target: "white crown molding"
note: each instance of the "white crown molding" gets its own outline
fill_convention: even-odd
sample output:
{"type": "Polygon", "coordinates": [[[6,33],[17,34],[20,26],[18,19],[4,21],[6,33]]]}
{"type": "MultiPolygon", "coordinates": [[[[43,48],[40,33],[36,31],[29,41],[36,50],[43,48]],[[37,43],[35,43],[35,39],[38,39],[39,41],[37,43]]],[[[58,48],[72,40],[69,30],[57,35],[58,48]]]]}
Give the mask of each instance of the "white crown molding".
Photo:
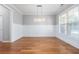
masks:
{"type": "Polygon", "coordinates": [[[12,4],[0,4],[3,6],[9,9],[10,10],[15,10],[19,13],[23,15],[23,12],[17,8],[12,4]]]}

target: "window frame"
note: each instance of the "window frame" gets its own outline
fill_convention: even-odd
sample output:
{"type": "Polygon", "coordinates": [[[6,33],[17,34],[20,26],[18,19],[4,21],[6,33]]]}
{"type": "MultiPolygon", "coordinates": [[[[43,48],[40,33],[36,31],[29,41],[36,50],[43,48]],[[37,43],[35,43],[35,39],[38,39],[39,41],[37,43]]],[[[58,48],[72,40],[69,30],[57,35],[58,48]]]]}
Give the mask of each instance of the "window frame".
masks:
{"type": "MultiPolygon", "coordinates": [[[[74,7],[73,7],[66,11],[66,12],[59,14],[58,18],[59,22],[58,21],[59,25],[58,23],[59,27],[59,33],[62,33],[61,31],[61,27],[62,23],[61,25],[60,21],[61,23],[60,18],[62,15],[67,14],[67,15],[66,15],[67,19],[65,23],[65,28],[64,26],[65,30],[65,33],[62,34],[68,35],[72,35],[71,36],[75,34],[68,33],[69,31],[69,25],[68,27],[69,21],[68,22],[69,18],[68,20],[69,16],[68,12],[69,13],[70,10],[75,10],[73,9],[78,8],[78,17],[79,15],[79,5],[74,7]]],[[[75,11],[73,12],[74,14],[75,16],[75,11]]]]}

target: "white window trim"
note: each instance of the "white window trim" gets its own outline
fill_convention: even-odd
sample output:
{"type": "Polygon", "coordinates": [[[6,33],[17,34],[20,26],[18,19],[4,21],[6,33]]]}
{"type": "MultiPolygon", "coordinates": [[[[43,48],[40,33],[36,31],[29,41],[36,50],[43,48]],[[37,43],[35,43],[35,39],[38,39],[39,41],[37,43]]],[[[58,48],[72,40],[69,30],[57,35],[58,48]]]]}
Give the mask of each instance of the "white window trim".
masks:
{"type": "MultiPolygon", "coordinates": [[[[65,33],[63,34],[68,35],[68,27],[67,22],[68,24],[68,11],[76,7],[78,7],[79,10],[79,4],[78,6],[74,6],[70,8],[63,13],[62,13],[58,16],[59,20],[58,18],[59,22],[58,21],[59,25],[58,23],[59,27],[59,33],[61,33],[61,27],[60,20],[60,16],[64,14],[65,12],[67,15],[67,19],[65,27],[65,33]]],[[[72,33],[71,36],[73,35],[72,33]]],[[[79,12],[78,13],[79,15],[79,12]]]]}

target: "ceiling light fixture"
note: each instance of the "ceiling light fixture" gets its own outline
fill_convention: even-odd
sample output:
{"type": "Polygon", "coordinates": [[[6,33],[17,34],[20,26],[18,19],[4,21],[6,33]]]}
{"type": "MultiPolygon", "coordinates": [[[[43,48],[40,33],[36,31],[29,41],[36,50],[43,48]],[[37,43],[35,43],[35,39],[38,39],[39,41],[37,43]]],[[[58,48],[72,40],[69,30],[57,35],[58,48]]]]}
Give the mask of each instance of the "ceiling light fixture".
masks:
{"type": "Polygon", "coordinates": [[[44,15],[43,17],[43,12],[42,5],[36,5],[37,9],[36,12],[37,10],[36,15],[36,16],[34,20],[36,22],[44,22],[45,20],[44,15]]]}
{"type": "Polygon", "coordinates": [[[60,4],[60,6],[64,6],[64,4],[60,4]]]}
{"type": "Polygon", "coordinates": [[[42,7],[42,5],[37,5],[37,7],[42,7]]]}

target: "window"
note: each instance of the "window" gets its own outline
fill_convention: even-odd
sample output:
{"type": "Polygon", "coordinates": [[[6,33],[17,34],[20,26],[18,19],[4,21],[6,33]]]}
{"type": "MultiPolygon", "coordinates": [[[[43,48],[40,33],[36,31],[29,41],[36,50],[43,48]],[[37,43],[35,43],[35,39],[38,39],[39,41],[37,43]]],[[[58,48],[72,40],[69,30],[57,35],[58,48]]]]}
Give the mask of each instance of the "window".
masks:
{"type": "Polygon", "coordinates": [[[66,34],[67,29],[66,28],[66,24],[67,18],[67,14],[64,14],[60,16],[59,19],[59,25],[60,29],[59,27],[60,33],[65,33],[66,34]]]}
{"type": "Polygon", "coordinates": [[[68,33],[72,35],[79,35],[79,12],[78,7],[76,7],[74,8],[68,12],[68,25],[67,23],[68,27],[68,33]]]}
{"type": "Polygon", "coordinates": [[[79,35],[79,7],[74,7],[76,8],[73,8],[64,13],[65,14],[59,15],[59,32],[62,33],[66,34],[69,35],[67,34],[72,35],[79,35]]]}

